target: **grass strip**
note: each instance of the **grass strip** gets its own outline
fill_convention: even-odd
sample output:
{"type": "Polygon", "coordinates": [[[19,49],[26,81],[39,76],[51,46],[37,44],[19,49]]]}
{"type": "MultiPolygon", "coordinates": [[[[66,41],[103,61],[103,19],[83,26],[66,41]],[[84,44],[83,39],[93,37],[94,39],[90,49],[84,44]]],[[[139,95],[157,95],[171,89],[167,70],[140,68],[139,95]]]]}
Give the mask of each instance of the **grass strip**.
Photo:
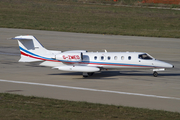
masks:
{"type": "Polygon", "coordinates": [[[29,120],[27,119],[36,120],[53,120],[57,119],[58,120],[63,119],[93,120],[91,119],[107,120],[111,119],[113,120],[120,119],[124,119],[128,120],[132,119],[145,120],[143,119],[150,120],[154,119],[163,120],[171,120],[169,119],[178,120],[180,119],[180,113],[175,112],[171,112],[156,110],[143,109],[139,108],[126,107],[110,105],[96,104],[84,102],[79,102],[60,100],[30,96],[25,96],[6,93],[0,93],[0,118],[3,120],[12,120],[10,119],[17,120],[17,119],[24,120],[29,120]]]}
{"type": "MultiPolygon", "coordinates": [[[[142,36],[165,37],[180,38],[180,11],[171,10],[155,9],[136,7],[128,7],[116,6],[109,4],[110,5],[100,4],[87,4],[82,1],[78,3],[78,0],[18,0],[0,0],[0,27],[9,28],[33,29],[44,30],[60,31],[71,32],[87,33],[106,34],[121,35],[142,36]]],[[[127,4],[131,4],[133,2],[138,0],[129,0],[127,4]]]]}

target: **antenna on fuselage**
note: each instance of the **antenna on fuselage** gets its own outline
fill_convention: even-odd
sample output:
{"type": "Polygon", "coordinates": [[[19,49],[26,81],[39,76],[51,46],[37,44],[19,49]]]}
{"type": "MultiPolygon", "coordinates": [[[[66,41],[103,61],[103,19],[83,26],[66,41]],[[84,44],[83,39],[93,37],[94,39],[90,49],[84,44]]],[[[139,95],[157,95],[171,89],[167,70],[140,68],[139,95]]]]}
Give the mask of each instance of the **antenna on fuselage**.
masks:
{"type": "Polygon", "coordinates": [[[104,48],[105,54],[107,52],[106,48],[105,50],[104,48]]]}

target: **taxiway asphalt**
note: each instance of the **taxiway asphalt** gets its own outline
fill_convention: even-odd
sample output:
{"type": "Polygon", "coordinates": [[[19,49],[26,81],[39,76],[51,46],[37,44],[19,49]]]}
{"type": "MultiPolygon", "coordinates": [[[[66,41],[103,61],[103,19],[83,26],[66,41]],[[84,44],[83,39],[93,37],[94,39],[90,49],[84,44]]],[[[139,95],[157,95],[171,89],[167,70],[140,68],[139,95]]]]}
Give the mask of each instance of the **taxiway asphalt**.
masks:
{"type": "Polygon", "coordinates": [[[0,92],[17,93],[15,94],[29,95],[59,99],[77,101],[84,101],[96,103],[120,105],[154,109],[171,111],[180,112],[180,46],[180,39],[170,38],[140,37],[131,36],[109,35],[90,34],[62,32],[46,31],[34,30],[18,29],[0,28],[0,92]],[[38,66],[38,63],[19,63],[18,61],[20,57],[19,48],[16,40],[11,40],[7,39],[20,35],[33,35],[43,44],[45,48],[52,50],[62,50],[60,51],[73,50],[101,51],[105,50],[114,52],[117,51],[121,52],[126,51],[146,52],[148,53],[157,59],[165,61],[174,65],[175,69],[170,69],[166,71],[160,72],[158,77],[152,77],[152,71],[144,70],[146,71],[140,70],[136,71],[132,70],[111,71],[107,71],[100,73],[96,73],[92,76],[86,79],[82,78],[82,74],[77,72],[73,73],[60,71],[46,67],[38,66]]]}

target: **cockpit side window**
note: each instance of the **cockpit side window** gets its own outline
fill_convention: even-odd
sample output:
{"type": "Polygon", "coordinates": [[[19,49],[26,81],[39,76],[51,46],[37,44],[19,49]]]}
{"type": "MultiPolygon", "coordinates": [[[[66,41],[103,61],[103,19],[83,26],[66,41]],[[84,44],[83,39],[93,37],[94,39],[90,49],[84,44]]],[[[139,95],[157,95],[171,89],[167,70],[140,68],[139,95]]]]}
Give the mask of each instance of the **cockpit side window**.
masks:
{"type": "Polygon", "coordinates": [[[145,54],[140,54],[139,57],[141,59],[148,60],[152,60],[152,59],[149,55],[145,54]]]}

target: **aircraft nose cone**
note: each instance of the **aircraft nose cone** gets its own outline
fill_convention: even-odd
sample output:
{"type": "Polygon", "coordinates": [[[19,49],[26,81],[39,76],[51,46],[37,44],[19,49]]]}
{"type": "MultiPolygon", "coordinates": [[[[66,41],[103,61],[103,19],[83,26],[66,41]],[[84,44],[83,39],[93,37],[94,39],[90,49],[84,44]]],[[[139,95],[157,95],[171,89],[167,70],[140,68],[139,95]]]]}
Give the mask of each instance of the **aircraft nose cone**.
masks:
{"type": "Polygon", "coordinates": [[[168,63],[167,62],[165,66],[167,67],[165,68],[174,68],[174,65],[172,65],[168,63]]]}
{"type": "Polygon", "coordinates": [[[170,64],[166,67],[168,68],[174,68],[174,65],[170,64]],[[168,67],[168,66],[169,66],[170,67],[168,67]]]}
{"type": "Polygon", "coordinates": [[[163,68],[174,68],[174,65],[170,64],[169,63],[157,60],[156,61],[156,65],[163,68]]]}

